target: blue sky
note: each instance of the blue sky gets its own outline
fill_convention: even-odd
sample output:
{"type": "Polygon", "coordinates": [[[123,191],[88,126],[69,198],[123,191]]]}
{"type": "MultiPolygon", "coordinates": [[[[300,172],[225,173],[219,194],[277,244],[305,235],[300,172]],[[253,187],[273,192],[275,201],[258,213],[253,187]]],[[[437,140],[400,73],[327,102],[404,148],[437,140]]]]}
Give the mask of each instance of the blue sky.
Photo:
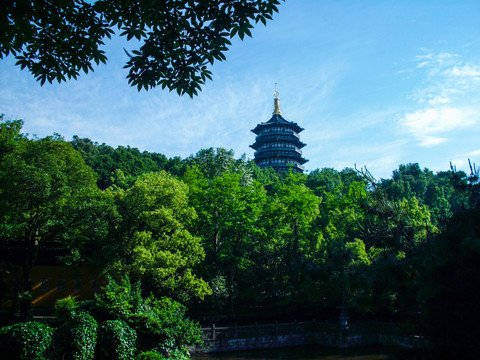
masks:
{"type": "Polygon", "coordinates": [[[127,59],[122,48],[133,49],[134,45],[116,39],[107,43],[106,50],[110,62],[95,68],[95,72],[66,83],[40,86],[29,73],[14,66],[14,59],[0,60],[0,111],[8,119],[22,118],[25,122],[24,131],[42,137],[58,132],[69,140],[75,135],[113,146],[124,145],[172,156],[186,157],[208,147],[224,147],[253,159],[253,150],[248,146],[254,142],[252,130],[257,123],[267,121],[272,114],[274,86],[278,83],[281,109],[285,118],[305,128],[300,137],[308,145],[303,149],[307,170],[330,167],[340,170],[346,167],[367,167],[376,178],[388,178],[400,164],[415,162],[434,171],[448,170],[450,161],[466,171],[468,158],[480,165],[480,0],[464,1],[419,0],[413,1],[287,0],[266,27],[260,24],[255,27],[252,38],[234,41],[225,61],[212,66],[213,80],[205,85],[200,95],[192,99],[157,89],[139,93],[128,85],[123,67],[127,59]]]}

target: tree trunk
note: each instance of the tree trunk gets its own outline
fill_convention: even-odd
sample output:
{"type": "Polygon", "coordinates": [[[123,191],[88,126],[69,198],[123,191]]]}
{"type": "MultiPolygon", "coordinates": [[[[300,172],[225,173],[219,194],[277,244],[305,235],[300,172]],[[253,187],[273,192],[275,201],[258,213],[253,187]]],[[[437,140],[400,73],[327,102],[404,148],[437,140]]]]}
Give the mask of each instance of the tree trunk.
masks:
{"type": "Polygon", "coordinates": [[[298,225],[297,219],[295,219],[293,229],[294,234],[293,255],[293,262],[292,266],[293,272],[293,280],[294,292],[297,293],[298,289],[298,258],[298,246],[299,242],[298,225]]]}
{"type": "Polygon", "coordinates": [[[234,284],[236,271],[236,265],[233,265],[230,272],[230,277],[229,282],[230,282],[229,286],[229,290],[230,310],[233,315],[235,307],[234,302],[234,298],[235,288],[234,284]]]}
{"type": "Polygon", "coordinates": [[[23,265],[22,270],[22,279],[20,303],[20,321],[24,322],[32,320],[33,316],[33,310],[31,302],[31,293],[32,289],[31,274],[36,256],[37,248],[37,240],[35,235],[30,233],[26,236],[25,241],[25,253],[23,265]]]}

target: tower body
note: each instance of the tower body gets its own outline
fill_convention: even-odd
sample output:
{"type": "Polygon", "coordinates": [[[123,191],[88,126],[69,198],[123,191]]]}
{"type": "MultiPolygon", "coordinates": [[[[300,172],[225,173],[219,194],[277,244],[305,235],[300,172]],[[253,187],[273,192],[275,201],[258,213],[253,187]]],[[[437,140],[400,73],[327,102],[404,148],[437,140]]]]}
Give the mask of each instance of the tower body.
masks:
{"type": "Polygon", "coordinates": [[[260,168],[271,167],[277,172],[283,172],[291,170],[298,172],[304,172],[303,164],[309,161],[302,157],[302,153],[301,149],[306,145],[300,141],[299,133],[304,130],[296,123],[284,119],[279,108],[279,103],[278,94],[276,91],[274,102],[274,111],[271,118],[266,122],[259,124],[251,131],[256,134],[255,143],[249,146],[255,150],[254,161],[260,168]]]}

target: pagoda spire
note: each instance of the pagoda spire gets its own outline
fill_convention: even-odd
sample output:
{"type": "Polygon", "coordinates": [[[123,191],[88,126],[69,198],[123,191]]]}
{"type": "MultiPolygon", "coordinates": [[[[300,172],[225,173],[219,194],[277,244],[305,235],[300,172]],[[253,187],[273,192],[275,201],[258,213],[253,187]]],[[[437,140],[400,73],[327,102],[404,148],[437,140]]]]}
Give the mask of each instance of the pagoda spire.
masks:
{"type": "Polygon", "coordinates": [[[277,83],[275,83],[274,103],[274,108],[273,115],[282,115],[281,111],[280,110],[279,104],[279,100],[277,88],[277,83]]]}

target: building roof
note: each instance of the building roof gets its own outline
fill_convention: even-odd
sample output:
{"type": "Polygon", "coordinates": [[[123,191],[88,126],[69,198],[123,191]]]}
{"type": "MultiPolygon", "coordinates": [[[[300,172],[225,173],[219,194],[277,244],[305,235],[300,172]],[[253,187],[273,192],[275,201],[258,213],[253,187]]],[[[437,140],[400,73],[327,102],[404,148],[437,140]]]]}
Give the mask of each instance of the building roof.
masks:
{"type": "Polygon", "coordinates": [[[255,128],[251,130],[254,133],[258,135],[258,134],[266,128],[270,127],[273,125],[284,125],[298,133],[304,130],[304,129],[300,127],[297,123],[289,121],[283,118],[282,115],[278,114],[273,114],[271,118],[266,122],[258,124],[255,128]]]}

